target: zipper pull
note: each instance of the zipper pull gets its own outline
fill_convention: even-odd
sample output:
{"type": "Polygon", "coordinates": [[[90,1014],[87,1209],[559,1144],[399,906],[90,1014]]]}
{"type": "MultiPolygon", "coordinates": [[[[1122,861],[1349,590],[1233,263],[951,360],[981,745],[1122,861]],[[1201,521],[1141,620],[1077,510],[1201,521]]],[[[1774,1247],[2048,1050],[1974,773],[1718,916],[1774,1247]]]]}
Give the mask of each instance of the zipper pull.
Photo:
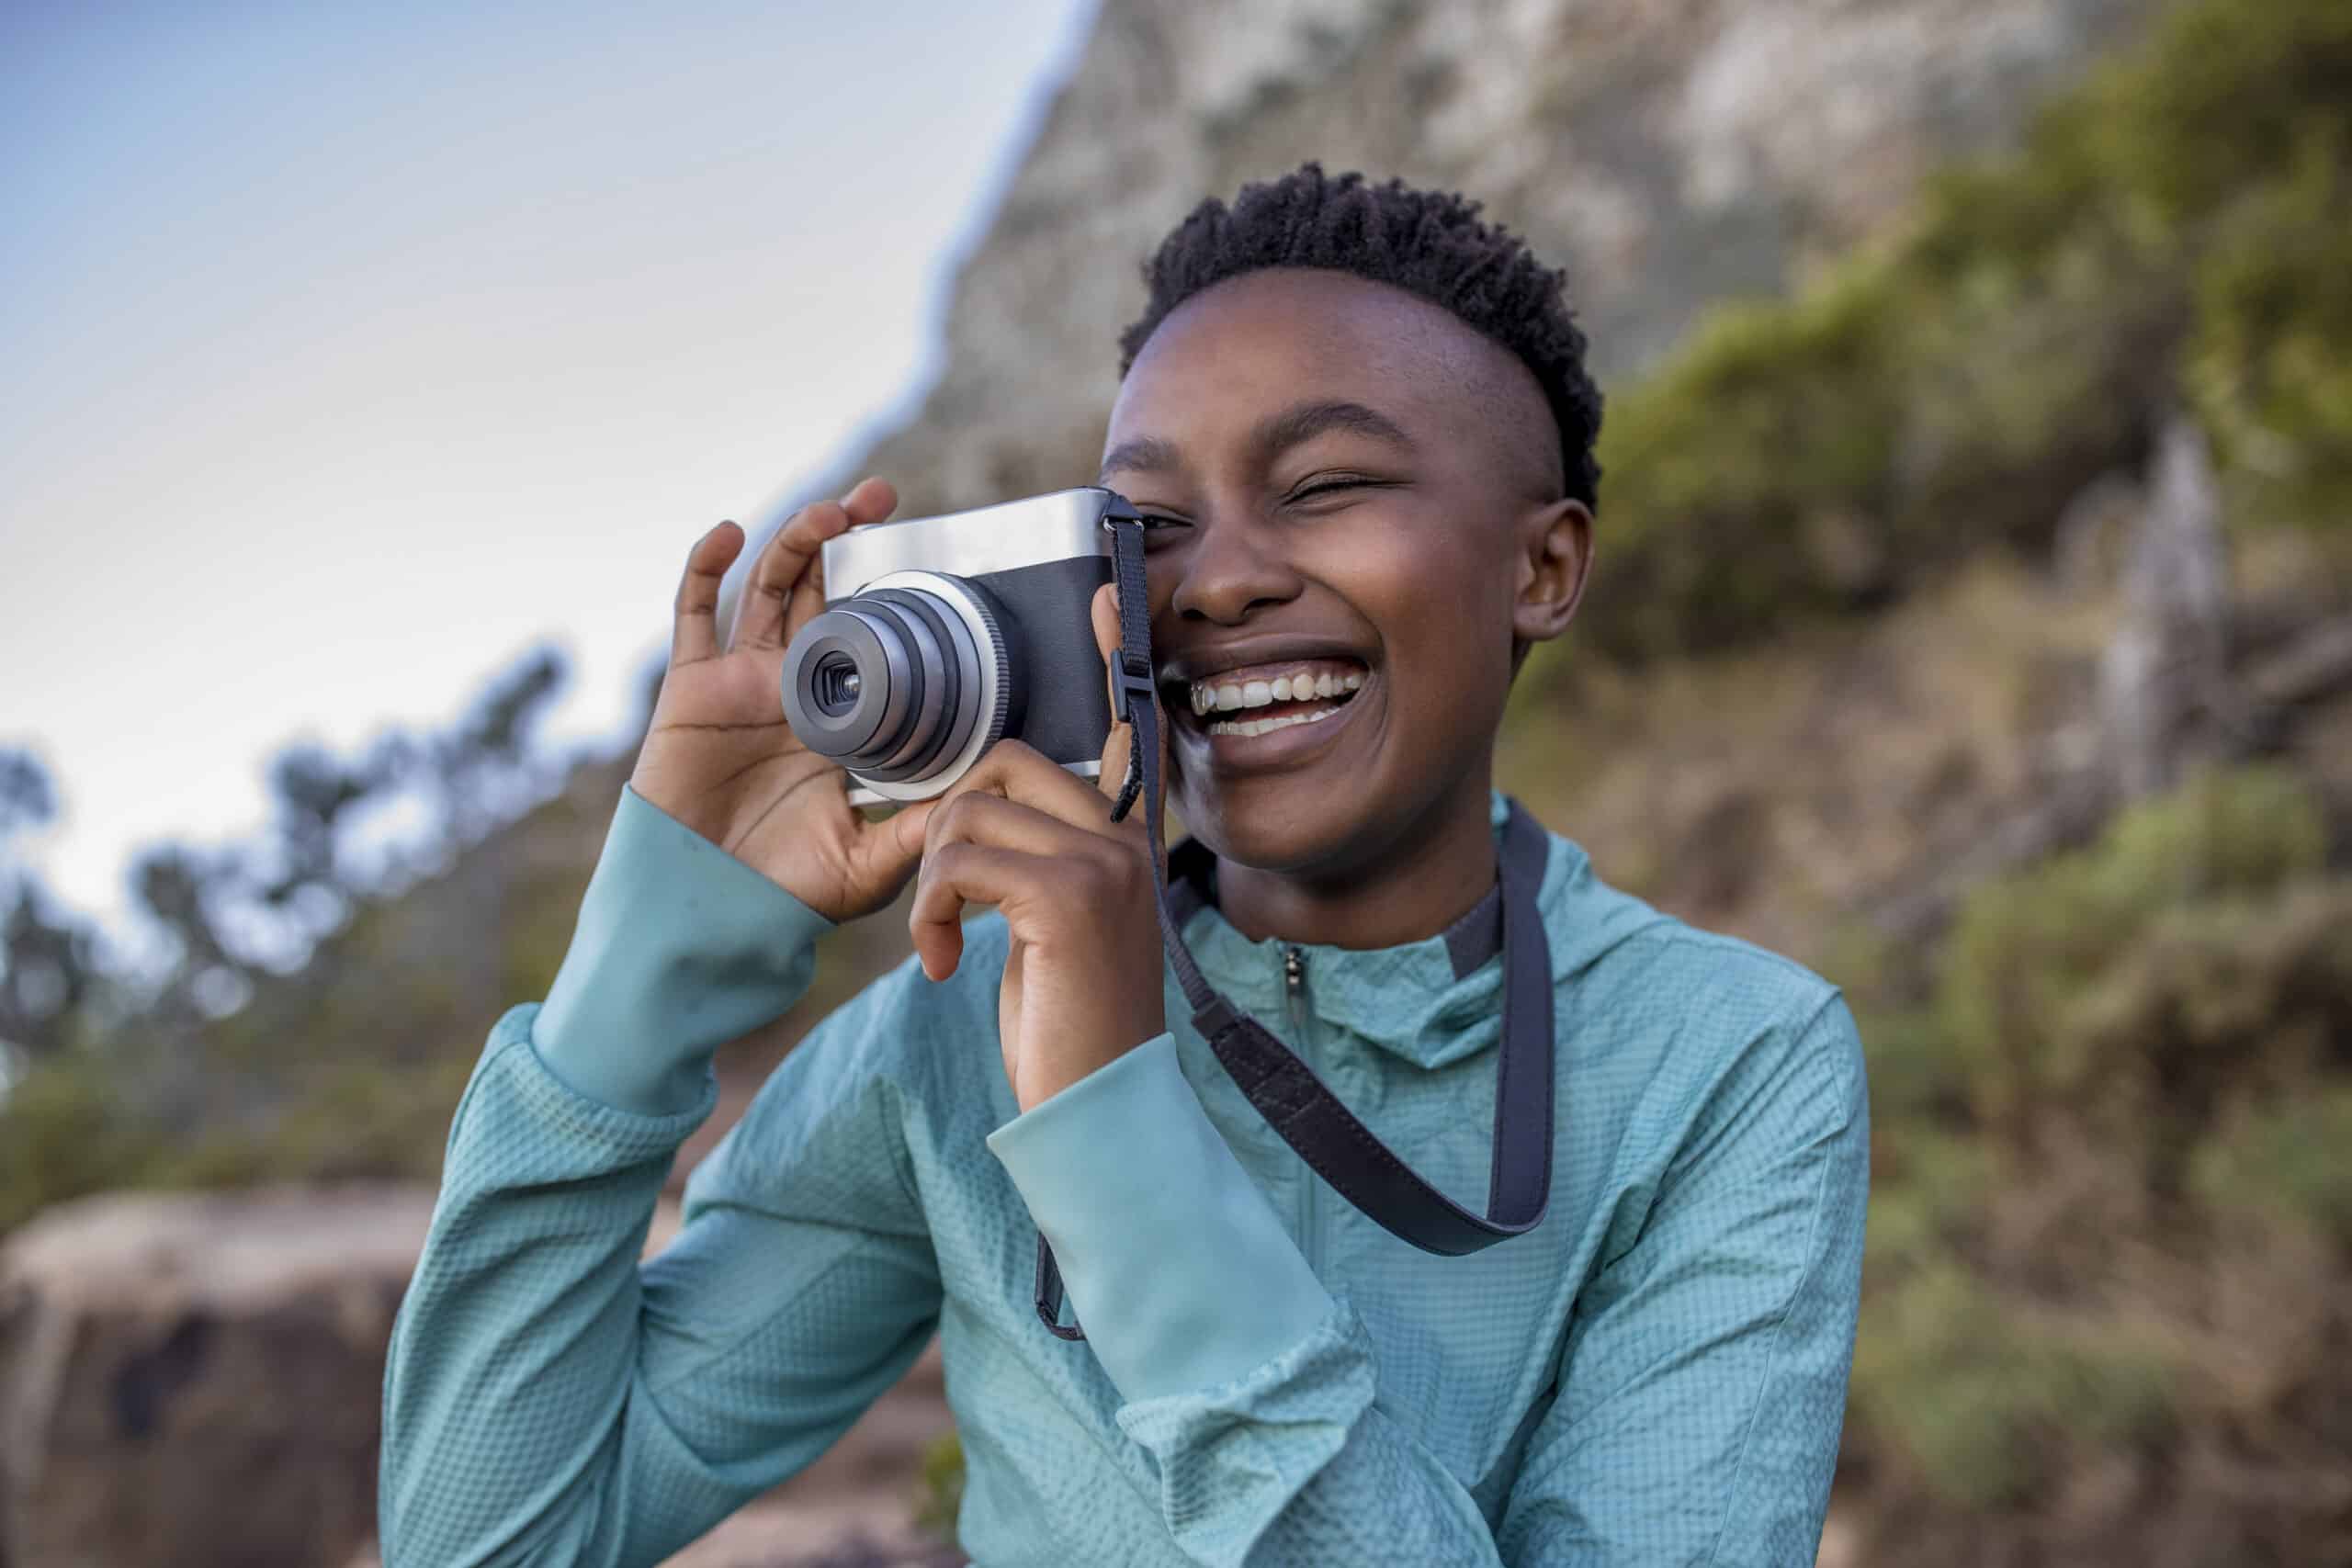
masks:
{"type": "Polygon", "coordinates": [[[1304,959],[1300,949],[1295,946],[1285,947],[1283,962],[1286,989],[1293,999],[1297,998],[1302,988],[1304,980],[1304,959]]]}

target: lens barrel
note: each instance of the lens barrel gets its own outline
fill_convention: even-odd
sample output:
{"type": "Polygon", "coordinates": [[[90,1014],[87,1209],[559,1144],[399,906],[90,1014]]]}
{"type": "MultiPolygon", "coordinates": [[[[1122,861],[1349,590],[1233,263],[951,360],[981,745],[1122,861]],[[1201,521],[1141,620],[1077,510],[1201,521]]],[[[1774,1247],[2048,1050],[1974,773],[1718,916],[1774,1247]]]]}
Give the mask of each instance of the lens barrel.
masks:
{"type": "Polygon", "coordinates": [[[985,591],[962,578],[912,571],[893,573],[831,605],[805,626],[787,649],[781,680],[784,712],[794,732],[811,750],[833,760],[878,794],[895,799],[921,799],[943,793],[1002,731],[1013,680],[1000,622],[985,591]]]}

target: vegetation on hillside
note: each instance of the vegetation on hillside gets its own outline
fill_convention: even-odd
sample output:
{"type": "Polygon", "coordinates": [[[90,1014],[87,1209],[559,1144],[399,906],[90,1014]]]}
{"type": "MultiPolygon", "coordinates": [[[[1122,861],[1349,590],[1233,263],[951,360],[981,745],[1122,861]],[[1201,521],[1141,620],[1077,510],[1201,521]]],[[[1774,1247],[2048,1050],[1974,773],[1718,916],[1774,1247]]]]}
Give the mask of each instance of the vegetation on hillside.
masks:
{"type": "Polygon", "coordinates": [[[1977,887],[1935,953],[1924,998],[1899,972],[1918,956],[1845,968],[1871,1056],[1875,1155],[1868,1268],[1848,1440],[1883,1501],[1899,1504],[1906,1530],[2035,1508],[2114,1530],[2136,1516],[2205,1531],[2229,1553],[2190,1561],[2289,1562],[2352,1518],[2343,1456],[2352,1449],[2352,1168],[2341,1156],[2352,1127],[2352,882],[2313,789],[2287,770],[2259,763],[2200,776],[2115,818],[2097,842],[1977,887]],[[2261,1476],[2260,1497],[2218,1483],[2261,1476]]]}
{"type": "MultiPolygon", "coordinates": [[[[0,1234],[51,1202],[112,1187],[238,1185],[262,1180],[434,1174],[450,1111],[489,1017],[551,980],[588,871],[569,841],[556,857],[526,853],[510,818],[529,810],[542,836],[575,808],[570,795],[542,806],[548,785],[572,773],[572,759],[545,756],[533,729],[565,673],[559,657],[540,649],[490,682],[467,716],[442,734],[392,733],[349,758],[304,743],[284,749],[268,769],[275,819],[257,840],[209,849],[172,842],[142,852],[130,876],[141,912],[163,940],[164,961],[154,969],[109,964],[89,922],[61,905],[28,870],[0,863],[0,887],[15,903],[0,978],[0,1052],[10,1057],[0,1112],[0,1234]],[[354,848],[388,817],[408,824],[364,856],[354,848]]],[[[55,791],[29,755],[0,754],[0,849],[55,814],[55,791]]]]}
{"type": "Polygon", "coordinates": [[[1622,659],[1682,655],[1733,645],[1820,611],[1870,607],[1952,559],[1989,546],[2045,544],[2067,499],[2107,471],[2137,469],[2159,418],[2192,406],[2219,440],[2236,520],[2352,531],[2352,9],[2334,0],[2204,0],[2172,13],[2144,51],[2109,63],[2038,118],[2018,154],[1944,173],[1928,183],[1915,220],[1869,254],[1849,259],[1802,299],[1719,308],[1658,375],[1611,398],[1603,426],[1600,575],[1576,638],[1544,651],[1555,672],[1594,649],[1622,659]]]}

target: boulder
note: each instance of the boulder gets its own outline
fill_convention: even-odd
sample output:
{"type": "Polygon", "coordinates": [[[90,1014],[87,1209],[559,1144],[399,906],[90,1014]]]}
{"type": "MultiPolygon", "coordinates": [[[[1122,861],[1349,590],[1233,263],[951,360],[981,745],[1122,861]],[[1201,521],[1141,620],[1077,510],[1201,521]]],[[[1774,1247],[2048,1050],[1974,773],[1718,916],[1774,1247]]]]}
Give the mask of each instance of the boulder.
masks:
{"type": "Polygon", "coordinates": [[[118,1192],[51,1209],[12,1237],[0,1253],[0,1568],[312,1568],[345,1562],[372,1535],[381,1384],[389,1331],[433,1212],[430,1188],[374,1187],[211,1194],[118,1192]]]}

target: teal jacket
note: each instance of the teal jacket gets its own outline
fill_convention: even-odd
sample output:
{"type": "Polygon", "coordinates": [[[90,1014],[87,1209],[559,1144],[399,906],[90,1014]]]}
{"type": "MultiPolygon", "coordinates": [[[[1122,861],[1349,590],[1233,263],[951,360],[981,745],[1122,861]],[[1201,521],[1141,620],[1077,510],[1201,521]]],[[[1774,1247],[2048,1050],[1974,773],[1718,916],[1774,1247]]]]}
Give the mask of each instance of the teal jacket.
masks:
{"type": "MultiPolygon", "coordinates": [[[[456,1115],[430,1236],[396,1325],[385,1389],[379,1525],[386,1568],[655,1563],[816,1457],[938,1337],[968,1472],[958,1534],[977,1564],[1806,1564],[1814,1559],[1839,1436],[1858,1304],[1869,1145],[1862,1054],[1838,989],[1783,957],[1685,925],[1601,883],[1577,846],[1555,835],[1540,898],[1556,991],[1557,1098],[1551,1210],[1535,1231],[1464,1258],[1419,1253],[1340,1201],[1281,1142],[1182,1022],[1023,1114],[1006,1083],[994,1035],[1006,930],[997,915],[973,922],[958,973],[933,985],[910,960],[829,1017],[789,1055],[690,1182],[676,1239],[640,1266],[640,1245],[675,1149],[714,1106],[713,1049],[777,1017],[805,991],[826,919],[627,788],[551,992],[499,1018],[456,1115]],[[1032,1303],[1038,1231],[1054,1244],[1084,1343],[1048,1335],[1032,1303]]],[[[1208,979],[1283,1036],[1385,1142],[1458,1201],[1485,1207],[1501,960],[1458,974],[1442,936],[1376,952],[1250,941],[1205,906],[1184,932],[1208,979]]],[[[1168,1017],[1190,1016],[1170,981],[1168,1017]]]]}

